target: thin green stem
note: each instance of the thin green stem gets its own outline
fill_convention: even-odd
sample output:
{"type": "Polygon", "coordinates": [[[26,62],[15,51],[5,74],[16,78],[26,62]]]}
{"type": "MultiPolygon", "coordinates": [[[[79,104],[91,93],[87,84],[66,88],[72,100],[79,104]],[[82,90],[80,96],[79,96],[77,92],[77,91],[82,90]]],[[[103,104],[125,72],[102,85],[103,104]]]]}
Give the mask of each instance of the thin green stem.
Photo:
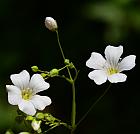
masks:
{"type": "Polygon", "coordinates": [[[76,114],[76,104],[75,91],[75,84],[73,82],[72,87],[72,97],[73,95],[72,102],[72,113],[71,118],[72,128],[75,128],[75,124],[76,114]]]}
{"type": "MultiPolygon", "coordinates": [[[[64,62],[65,60],[66,59],[62,48],[61,45],[60,41],[59,36],[58,30],[56,30],[57,38],[58,44],[62,55],[64,62]]],[[[72,77],[69,69],[67,66],[67,70],[70,78],[72,81],[72,77]]]]}
{"type": "Polygon", "coordinates": [[[54,126],[50,128],[42,133],[43,134],[47,133],[48,132],[58,126],[54,126]]]}
{"type": "MultiPolygon", "coordinates": [[[[70,70],[68,66],[67,67],[66,65],[67,69],[70,79],[72,86],[72,106],[71,119],[71,123],[72,127],[71,130],[71,134],[74,134],[74,131],[76,127],[75,128],[76,124],[75,126],[76,114],[76,106],[75,91],[75,80],[73,80],[70,70]]],[[[64,61],[66,60],[64,59],[66,59],[62,48],[61,45],[59,37],[58,29],[57,31],[56,29],[57,39],[61,53],[64,61]]]]}
{"type": "Polygon", "coordinates": [[[62,48],[61,45],[60,41],[59,36],[58,30],[56,30],[57,38],[58,44],[63,58],[65,61],[65,56],[62,48]]]}
{"type": "Polygon", "coordinates": [[[66,68],[67,67],[69,66],[67,65],[59,69],[58,70],[60,71],[66,68]]]}
{"type": "Polygon", "coordinates": [[[105,95],[108,91],[110,89],[111,83],[110,84],[100,97],[94,102],[88,110],[78,122],[76,125],[77,126],[82,122],[93,108],[105,95]]]}

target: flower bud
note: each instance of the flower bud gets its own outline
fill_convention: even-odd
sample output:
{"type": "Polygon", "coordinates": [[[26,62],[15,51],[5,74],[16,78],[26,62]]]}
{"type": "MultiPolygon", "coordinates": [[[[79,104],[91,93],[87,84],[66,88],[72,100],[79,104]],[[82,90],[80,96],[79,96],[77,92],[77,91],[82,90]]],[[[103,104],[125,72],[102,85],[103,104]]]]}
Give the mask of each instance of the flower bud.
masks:
{"type": "Polygon", "coordinates": [[[31,124],[33,129],[36,131],[38,131],[40,129],[41,121],[33,120],[31,124]]]}
{"type": "Polygon", "coordinates": [[[18,134],[31,134],[28,132],[21,132],[18,134]]]}
{"type": "Polygon", "coordinates": [[[27,115],[26,120],[32,121],[34,118],[33,116],[28,116],[27,115]]]}
{"type": "Polygon", "coordinates": [[[69,59],[65,59],[64,63],[67,65],[71,64],[70,63],[70,60],[69,59]]]}
{"type": "Polygon", "coordinates": [[[50,72],[50,76],[53,77],[58,75],[59,74],[59,70],[57,69],[52,69],[50,72]]]}
{"type": "Polygon", "coordinates": [[[70,65],[69,68],[71,69],[75,68],[73,63],[72,62],[68,65],[70,65]]]}
{"type": "Polygon", "coordinates": [[[5,134],[14,134],[11,130],[7,130],[5,134]]]}
{"type": "Polygon", "coordinates": [[[41,73],[41,75],[44,79],[48,74],[44,73],[41,73]]]}
{"type": "Polygon", "coordinates": [[[32,66],[31,68],[33,72],[37,72],[39,70],[37,66],[32,66]]]}
{"type": "Polygon", "coordinates": [[[51,115],[52,114],[46,113],[44,115],[46,120],[50,122],[53,122],[57,119],[51,115]]]}
{"type": "Polygon", "coordinates": [[[37,119],[44,119],[44,114],[42,113],[37,113],[36,116],[37,119]]]}
{"type": "Polygon", "coordinates": [[[58,27],[57,24],[56,20],[55,20],[51,17],[46,17],[45,22],[45,26],[51,31],[56,31],[58,27]]]}

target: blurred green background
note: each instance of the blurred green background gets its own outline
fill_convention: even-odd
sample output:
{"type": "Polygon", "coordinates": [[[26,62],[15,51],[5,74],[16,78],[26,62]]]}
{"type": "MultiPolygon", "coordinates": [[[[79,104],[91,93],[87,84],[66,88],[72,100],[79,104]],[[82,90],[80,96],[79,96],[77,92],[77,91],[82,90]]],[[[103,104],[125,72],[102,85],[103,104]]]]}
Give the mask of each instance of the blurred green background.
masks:
{"type": "MultiPolygon", "coordinates": [[[[16,133],[25,129],[14,121],[15,118],[17,106],[11,106],[7,101],[7,93],[5,87],[6,84],[12,84],[9,78],[11,74],[18,73],[24,69],[28,70],[32,75],[31,66],[36,65],[43,70],[50,70],[53,68],[59,68],[63,66],[63,60],[60,53],[56,38],[56,34],[45,28],[44,21],[46,16],[51,16],[56,19],[59,27],[60,40],[65,53],[66,57],[70,59],[80,71],[80,73],[76,84],[77,106],[77,119],[78,121],[91,105],[110,83],[108,82],[100,86],[97,85],[87,77],[88,74],[91,70],[85,66],[85,62],[90,56],[91,52],[95,51],[104,54],[104,50],[107,45],[113,45],[115,46],[124,45],[124,52],[123,57],[132,54],[137,55],[136,67],[132,71],[127,72],[128,78],[125,83],[112,84],[110,91],[107,94],[96,106],[83,122],[77,128],[76,134],[140,134],[140,107],[139,74],[138,70],[139,66],[138,59],[139,55],[140,29],[140,1],[136,0],[87,0],[83,1],[77,0],[66,1],[64,0],[54,1],[44,0],[40,1],[26,0],[22,1],[14,0],[1,0],[0,3],[0,69],[0,134],[2,134],[9,128],[13,129],[15,133],[16,133]]],[[[63,79],[54,78],[48,81],[52,86],[46,91],[41,94],[50,96],[53,102],[51,106],[47,107],[46,111],[50,112],[57,117],[61,119],[65,122],[69,122],[71,111],[71,87],[63,79]]],[[[57,128],[49,132],[53,134],[69,133],[64,128],[57,128]]]]}

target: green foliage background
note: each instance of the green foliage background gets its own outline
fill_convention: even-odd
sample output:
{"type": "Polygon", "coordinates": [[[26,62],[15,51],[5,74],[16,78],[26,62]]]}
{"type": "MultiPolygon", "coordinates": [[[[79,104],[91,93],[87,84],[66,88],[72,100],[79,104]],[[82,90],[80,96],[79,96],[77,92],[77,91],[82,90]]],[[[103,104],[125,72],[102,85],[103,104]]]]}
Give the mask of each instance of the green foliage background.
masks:
{"type": "MultiPolygon", "coordinates": [[[[124,45],[124,52],[123,56],[126,56],[130,54],[137,54],[137,65],[134,69],[127,73],[128,75],[128,79],[126,83],[113,84],[111,89],[105,97],[97,105],[84,121],[81,123],[76,132],[78,134],[113,134],[140,134],[140,125],[139,121],[140,117],[140,108],[139,103],[140,101],[138,85],[139,80],[138,75],[138,69],[139,65],[138,61],[139,54],[140,20],[140,2],[137,0],[90,0],[84,1],[76,0],[66,1],[62,0],[56,1],[52,1],[44,0],[40,1],[26,0],[22,1],[14,0],[0,0],[0,7],[0,67],[0,133],[4,133],[6,129],[11,128],[17,132],[24,130],[22,126],[14,122],[14,118],[16,115],[17,106],[11,106],[7,101],[7,95],[5,87],[6,84],[11,84],[9,76],[14,73],[18,73],[24,69],[28,70],[32,75],[31,66],[35,65],[39,66],[42,70],[50,70],[53,68],[57,68],[62,67],[63,62],[57,42],[55,33],[51,32],[45,28],[44,23],[45,16],[51,16],[57,20],[59,28],[60,38],[66,57],[73,61],[80,71],[79,77],[77,81],[77,88],[76,92],[77,96],[77,121],[83,115],[90,106],[103,91],[107,87],[109,83],[104,84],[100,86],[95,85],[87,76],[90,70],[85,65],[86,60],[90,57],[91,52],[95,51],[103,54],[104,50],[107,45],[112,45],[116,46],[120,45],[124,45]]],[[[49,81],[51,88],[41,94],[50,96],[53,102],[51,106],[45,109],[52,113],[59,118],[67,122],[70,118],[71,102],[71,90],[69,85],[60,79],[55,78],[49,81]]],[[[49,133],[68,133],[63,131],[63,128],[57,128],[49,133]]]]}

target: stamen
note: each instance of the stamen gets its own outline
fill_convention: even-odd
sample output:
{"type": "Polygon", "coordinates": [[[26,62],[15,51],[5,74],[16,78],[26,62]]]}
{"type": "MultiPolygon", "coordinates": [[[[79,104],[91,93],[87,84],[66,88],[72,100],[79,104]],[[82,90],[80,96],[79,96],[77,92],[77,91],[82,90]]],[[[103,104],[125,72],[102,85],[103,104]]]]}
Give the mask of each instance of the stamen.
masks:
{"type": "Polygon", "coordinates": [[[23,89],[21,93],[23,99],[26,100],[30,100],[32,96],[32,89],[28,88],[24,89],[23,89]]]}
{"type": "Polygon", "coordinates": [[[119,70],[115,68],[109,68],[108,67],[107,72],[109,75],[115,74],[119,72],[119,70]]]}

